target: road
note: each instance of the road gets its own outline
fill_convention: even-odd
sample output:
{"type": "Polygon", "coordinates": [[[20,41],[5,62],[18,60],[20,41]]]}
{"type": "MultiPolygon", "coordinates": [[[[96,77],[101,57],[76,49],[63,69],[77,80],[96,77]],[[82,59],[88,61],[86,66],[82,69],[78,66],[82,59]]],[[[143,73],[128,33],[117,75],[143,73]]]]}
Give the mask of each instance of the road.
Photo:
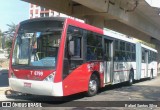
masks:
{"type": "MultiPolygon", "coordinates": [[[[0,100],[3,101],[27,101],[40,102],[44,102],[44,104],[51,106],[65,106],[74,108],[75,107],[71,107],[75,104],[81,107],[81,106],[85,108],[87,106],[96,106],[96,104],[101,103],[101,102],[105,104],[108,101],[112,101],[114,102],[110,102],[112,107],[112,103],[119,103],[116,101],[127,101],[125,102],[134,101],[160,101],[160,76],[157,77],[157,78],[150,80],[147,79],[136,82],[131,86],[127,86],[124,84],[120,84],[112,86],[108,86],[100,90],[98,94],[96,96],[90,97],[84,97],[86,96],[82,93],[66,97],[52,97],[42,96],[30,95],[26,95],[18,94],[20,95],[15,94],[6,96],[4,95],[0,95],[0,100]],[[80,104],[75,103],[76,101],[80,104]],[[84,103],[84,107],[83,105],[84,103]]],[[[6,74],[4,75],[2,75],[2,77],[6,78],[6,74]]],[[[0,84],[3,85],[8,85],[8,83],[4,84],[0,84]]],[[[153,108],[156,109],[160,109],[160,108],[153,108]]],[[[120,108],[118,108],[116,107],[116,110],[120,108]]],[[[1,79],[5,80],[3,78],[1,79]]],[[[6,80],[5,82],[7,82],[6,80]]],[[[66,107],[65,108],[66,110],[66,107]]]]}

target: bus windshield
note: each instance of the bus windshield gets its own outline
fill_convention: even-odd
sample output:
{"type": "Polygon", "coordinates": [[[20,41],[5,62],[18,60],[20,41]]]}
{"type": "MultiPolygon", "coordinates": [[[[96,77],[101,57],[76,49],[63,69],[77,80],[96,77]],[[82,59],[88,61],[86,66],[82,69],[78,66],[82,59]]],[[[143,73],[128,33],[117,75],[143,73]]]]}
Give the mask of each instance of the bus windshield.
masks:
{"type": "Polygon", "coordinates": [[[57,58],[59,46],[60,44],[61,35],[63,24],[62,22],[58,21],[53,21],[49,20],[51,21],[42,21],[28,22],[20,25],[17,36],[15,42],[13,51],[12,62],[12,66],[16,67],[35,68],[35,67],[38,68],[43,69],[41,68],[47,69],[52,68],[50,69],[55,69],[56,65],[57,58]]]}

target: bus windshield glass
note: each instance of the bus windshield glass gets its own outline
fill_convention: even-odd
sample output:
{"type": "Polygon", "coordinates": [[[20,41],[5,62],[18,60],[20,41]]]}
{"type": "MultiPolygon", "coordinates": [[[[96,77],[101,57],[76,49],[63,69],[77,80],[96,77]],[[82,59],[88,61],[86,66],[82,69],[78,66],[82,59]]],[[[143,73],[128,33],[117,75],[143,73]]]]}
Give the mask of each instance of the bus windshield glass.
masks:
{"type": "Polygon", "coordinates": [[[63,25],[63,22],[61,21],[56,21],[52,20],[46,21],[47,20],[43,21],[38,20],[40,21],[27,22],[23,23],[23,21],[20,25],[17,36],[15,41],[12,58],[12,66],[21,68],[38,68],[43,69],[41,68],[47,69],[52,68],[50,69],[55,69],[56,65],[57,58],[60,42],[63,25]]]}

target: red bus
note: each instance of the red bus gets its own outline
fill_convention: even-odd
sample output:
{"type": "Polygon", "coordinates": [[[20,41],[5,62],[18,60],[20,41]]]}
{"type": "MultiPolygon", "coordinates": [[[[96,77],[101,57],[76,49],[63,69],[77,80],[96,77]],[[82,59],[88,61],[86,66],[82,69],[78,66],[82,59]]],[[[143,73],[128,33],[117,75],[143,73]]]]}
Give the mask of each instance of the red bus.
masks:
{"type": "Polygon", "coordinates": [[[103,87],[109,84],[116,84],[122,82],[127,82],[131,85],[133,82],[133,80],[138,80],[142,78],[149,77],[154,77],[157,75],[156,66],[156,50],[151,48],[135,42],[127,38],[121,38],[121,36],[108,35],[102,30],[98,28],[67,18],[53,17],[55,18],[39,18],[27,20],[20,23],[15,36],[13,43],[10,57],[9,76],[9,84],[12,89],[16,91],[28,94],[44,95],[51,96],[65,96],[73,94],[82,92],[86,92],[88,96],[92,96],[96,94],[99,88],[103,87]],[[143,49],[145,54],[140,54],[143,49]],[[144,69],[140,65],[144,63],[144,69]],[[137,56],[142,56],[142,58],[137,58],[137,56]],[[146,69],[145,72],[140,70],[143,70],[146,69]],[[145,61],[141,62],[144,58],[145,61]],[[136,70],[137,64],[138,66],[136,70]]]}

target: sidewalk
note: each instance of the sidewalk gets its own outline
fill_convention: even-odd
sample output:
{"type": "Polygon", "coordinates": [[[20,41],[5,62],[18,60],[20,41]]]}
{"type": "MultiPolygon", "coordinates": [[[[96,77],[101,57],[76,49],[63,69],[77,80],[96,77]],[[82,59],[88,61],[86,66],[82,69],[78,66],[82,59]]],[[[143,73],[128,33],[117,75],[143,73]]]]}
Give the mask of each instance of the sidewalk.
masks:
{"type": "Polygon", "coordinates": [[[4,95],[6,90],[10,90],[12,88],[8,87],[0,87],[0,95],[4,95]]]}

